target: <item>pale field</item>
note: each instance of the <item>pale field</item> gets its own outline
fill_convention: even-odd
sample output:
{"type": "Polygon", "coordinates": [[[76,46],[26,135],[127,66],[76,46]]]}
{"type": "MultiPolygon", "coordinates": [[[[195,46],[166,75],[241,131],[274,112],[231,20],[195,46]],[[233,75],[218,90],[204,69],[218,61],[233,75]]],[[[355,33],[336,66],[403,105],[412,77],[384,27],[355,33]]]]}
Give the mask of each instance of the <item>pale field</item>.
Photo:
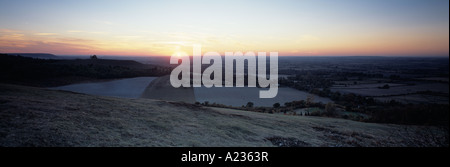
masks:
{"type": "Polygon", "coordinates": [[[264,90],[264,88],[253,88],[245,87],[239,88],[235,87],[231,88],[207,88],[203,87],[199,88],[194,88],[190,87],[186,88],[182,87],[178,88],[174,88],[170,83],[169,76],[164,76],[162,77],[144,77],[125,79],[120,79],[111,81],[90,83],[75,84],[52,88],[51,89],[71,91],[74,92],[95,95],[132,98],[143,98],[165,100],[176,101],[180,101],[189,103],[209,101],[211,104],[214,103],[235,106],[240,106],[245,105],[249,102],[253,102],[255,106],[271,107],[275,103],[279,103],[282,105],[286,102],[290,102],[296,100],[306,100],[308,96],[314,97],[314,101],[325,103],[331,102],[329,98],[324,98],[301,91],[290,88],[279,88],[277,96],[275,98],[265,99],[259,99],[259,90],[264,90]]]}
{"type": "Polygon", "coordinates": [[[241,88],[237,87],[225,88],[227,87],[217,88],[216,87],[210,88],[201,87],[199,88],[194,88],[195,98],[197,102],[203,102],[208,101],[210,104],[214,103],[234,106],[239,107],[245,105],[249,102],[253,102],[255,106],[272,107],[274,103],[279,103],[283,106],[285,102],[289,102],[301,100],[306,100],[308,96],[314,97],[314,102],[321,102],[325,104],[332,101],[330,99],[321,97],[291,88],[278,88],[278,95],[274,98],[259,98],[259,91],[268,89],[252,87],[254,88],[244,87],[241,88]]]}
{"type": "Polygon", "coordinates": [[[145,89],[156,77],[139,77],[135,78],[119,79],[116,80],[100,82],[88,83],[73,84],[64,86],[50,88],[52,89],[70,91],[80,93],[95,95],[108,96],[117,97],[134,98],[138,98],[141,96],[145,89]]]}

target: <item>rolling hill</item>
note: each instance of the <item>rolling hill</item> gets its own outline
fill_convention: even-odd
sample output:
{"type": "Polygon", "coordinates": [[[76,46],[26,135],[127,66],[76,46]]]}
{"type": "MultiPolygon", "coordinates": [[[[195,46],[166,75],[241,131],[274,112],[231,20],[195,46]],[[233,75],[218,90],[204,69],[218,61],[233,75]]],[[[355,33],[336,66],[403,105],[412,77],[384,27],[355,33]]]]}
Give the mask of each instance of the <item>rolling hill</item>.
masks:
{"type": "Polygon", "coordinates": [[[131,60],[90,59],[59,60],[47,59],[39,59],[27,57],[22,57],[4,54],[0,54],[0,82],[10,83],[24,85],[42,87],[50,87],[90,81],[101,80],[147,76],[157,76],[166,75],[170,72],[170,68],[154,65],[144,64],[131,60]]]}

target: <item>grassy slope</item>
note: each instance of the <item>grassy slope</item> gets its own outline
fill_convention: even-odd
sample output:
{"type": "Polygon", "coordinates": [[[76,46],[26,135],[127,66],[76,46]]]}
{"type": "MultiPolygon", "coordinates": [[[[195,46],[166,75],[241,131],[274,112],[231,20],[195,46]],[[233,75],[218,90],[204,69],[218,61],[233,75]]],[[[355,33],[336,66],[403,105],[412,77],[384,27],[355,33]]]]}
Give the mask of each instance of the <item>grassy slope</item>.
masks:
{"type": "Polygon", "coordinates": [[[312,117],[289,116],[258,113],[225,109],[201,107],[189,104],[143,99],[124,99],[108,97],[102,97],[29,87],[0,84],[0,146],[272,146],[282,144],[302,146],[435,146],[441,144],[448,146],[448,133],[435,128],[365,123],[339,119],[312,117]]]}

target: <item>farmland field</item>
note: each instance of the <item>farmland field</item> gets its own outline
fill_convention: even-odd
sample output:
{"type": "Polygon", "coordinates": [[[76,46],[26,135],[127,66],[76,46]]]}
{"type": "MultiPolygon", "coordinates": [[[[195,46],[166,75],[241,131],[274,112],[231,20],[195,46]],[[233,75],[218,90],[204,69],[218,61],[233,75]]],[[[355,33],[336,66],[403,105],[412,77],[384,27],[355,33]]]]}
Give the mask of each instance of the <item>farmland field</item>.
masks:
{"type": "Polygon", "coordinates": [[[201,102],[207,101],[210,103],[214,103],[234,106],[238,107],[244,105],[245,105],[249,102],[253,102],[255,106],[271,107],[275,103],[280,103],[282,106],[285,102],[289,102],[297,100],[306,100],[308,96],[313,96],[315,102],[327,103],[332,101],[327,98],[320,97],[316,95],[309,94],[309,93],[290,88],[279,88],[277,96],[275,98],[267,99],[259,98],[259,90],[266,90],[262,88],[250,88],[246,87],[240,88],[235,87],[233,88],[208,88],[202,87],[200,88],[194,88],[194,90],[196,101],[201,102]]]}
{"type": "Polygon", "coordinates": [[[352,93],[358,95],[369,97],[373,97],[380,101],[388,101],[393,100],[405,103],[431,103],[429,102],[444,104],[448,104],[448,96],[440,95],[439,94],[449,94],[449,83],[423,82],[410,82],[406,83],[383,83],[369,84],[343,85],[336,85],[331,88],[331,92],[332,91],[343,93],[352,93]],[[385,85],[389,85],[389,89],[379,89],[385,85]],[[424,92],[434,93],[436,94],[424,94],[424,92]]]}

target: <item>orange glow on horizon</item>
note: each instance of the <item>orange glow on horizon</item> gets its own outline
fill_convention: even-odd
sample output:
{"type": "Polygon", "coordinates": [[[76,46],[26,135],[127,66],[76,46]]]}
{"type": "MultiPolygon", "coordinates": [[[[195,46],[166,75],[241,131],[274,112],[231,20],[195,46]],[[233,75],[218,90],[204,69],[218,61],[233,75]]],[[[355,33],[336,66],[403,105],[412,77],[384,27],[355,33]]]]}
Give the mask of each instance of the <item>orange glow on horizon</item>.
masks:
{"type": "Polygon", "coordinates": [[[95,54],[99,55],[136,56],[170,56],[177,52],[183,52],[188,55],[192,55],[192,48],[194,44],[202,44],[202,54],[212,51],[217,52],[223,55],[226,52],[248,51],[279,52],[279,56],[345,56],[360,55],[375,56],[379,55],[386,56],[399,56],[437,55],[448,56],[449,52],[449,38],[438,35],[432,36],[413,36],[377,34],[369,36],[338,36],[340,35],[315,37],[305,35],[298,38],[276,38],[269,40],[262,38],[239,37],[235,39],[225,38],[221,41],[219,37],[213,41],[209,41],[201,38],[188,41],[168,41],[163,38],[159,40],[149,40],[135,39],[131,37],[122,37],[122,38],[99,34],[88,36],[79,37],[69,34],[47,33],[35,33],[4,29],[0,29],[0,52],[5,53],[16,53],[20,52],[27,53],[50,53],[60,55],[88,55],[95,54]]]}

